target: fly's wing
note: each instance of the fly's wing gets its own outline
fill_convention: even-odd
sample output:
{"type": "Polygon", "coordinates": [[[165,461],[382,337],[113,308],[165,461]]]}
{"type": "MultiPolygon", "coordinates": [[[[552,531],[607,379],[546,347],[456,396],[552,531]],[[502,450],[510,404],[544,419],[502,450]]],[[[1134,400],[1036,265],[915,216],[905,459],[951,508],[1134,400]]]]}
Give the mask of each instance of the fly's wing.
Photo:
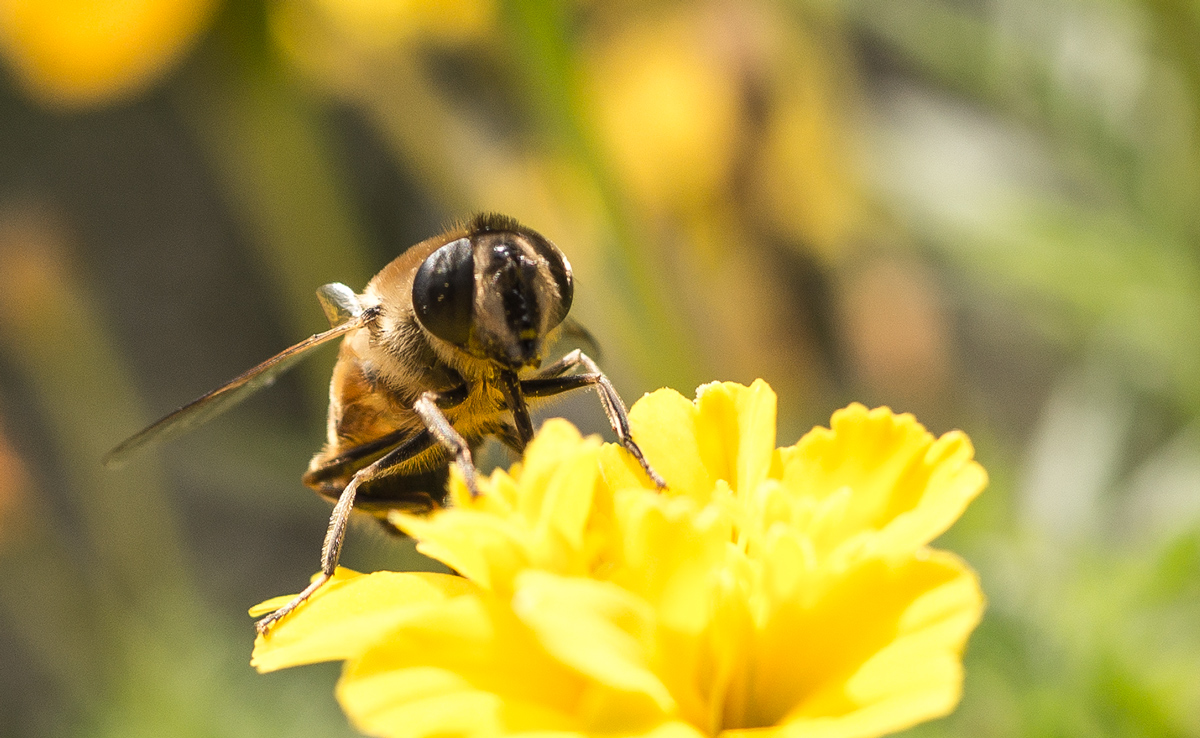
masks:
{"type": "Polygon", "coordinates": [[[560,332],[554,344],[555,353],[565,353],[564,347],[581,348],[598,362],[603,363],[603,351],[594,335],[583,324],[571,317],[567,317],[560,326],[560,332]]]}
{"type": "Polygon", "coordinates": [[[117,469],[143,447],[170,439],[209,420],[232,407],[252,394],[272,384],[277,377],[295,365],[313,349],[362,326],[364,322],[361,314],[327,331],[315,335],[289,348],[247,371],[224,385],[204,395],[164,417],[126,440],[109,452],[104,459],[104,466],[117,469]]]}

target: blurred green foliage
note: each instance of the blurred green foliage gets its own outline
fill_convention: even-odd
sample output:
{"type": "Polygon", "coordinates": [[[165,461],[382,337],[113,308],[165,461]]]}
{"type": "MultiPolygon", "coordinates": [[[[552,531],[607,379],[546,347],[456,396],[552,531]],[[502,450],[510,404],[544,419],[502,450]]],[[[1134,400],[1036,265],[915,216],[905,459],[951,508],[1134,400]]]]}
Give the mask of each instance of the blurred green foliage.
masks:
{"type": "MultiPolygon", "coordinates": [[[[685,392],[705,380],[766,378],[780,394],[780,441],[787,444],[851,399],[912,411],[935,432],[965,428],[992,477],[991,487],[944,541],[979,569],[991,607],[968,652],[963,703],[955,715],[911,732],[931,736],[1200,736],[1200,6],[1180,0],[795,0],[636,2],[278,0],[273,2],[161,1],[138,4],[0,3],[0,49],[8,71],[0,96],[0,610],[0,735],[348,735],[323,669],[256,677],[248,667],[251,603],[296,588],[314,568],[328,508],[299,485],[299,473],[320,442],[330,355],[234,414],[116,474],[99,469],[99,455],[141,424],[322,327],[314,287],[335,280],[358,286],[404,248],[477,209],[509,212],[555,240],[571,258],[580,282],[574,312],[601,340],[606,367],[628,400],[665,383],[685,392]]],[[[363,568],[421,565],[411,546],[360,529],[352,534],[347,564],[363,568]]],[[[589,397],[555,407],[590,431],[605,425],[589,397]]]]}

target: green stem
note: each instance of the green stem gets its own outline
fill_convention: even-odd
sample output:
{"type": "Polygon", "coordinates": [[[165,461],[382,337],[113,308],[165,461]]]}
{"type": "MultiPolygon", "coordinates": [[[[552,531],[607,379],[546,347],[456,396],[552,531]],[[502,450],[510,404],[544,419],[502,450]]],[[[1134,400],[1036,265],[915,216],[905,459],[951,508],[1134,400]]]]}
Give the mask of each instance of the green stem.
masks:
{"type": "Polygon", "coordinates": [[[623,287],[620,294],[624,321],[638,328],[631,333],[641,375],[649,381],[684,388],[694,386],[700,364],[697,349],[689,338],[681,315],[669,306],[660,278],[661,268],[647,239],[641,237],[631,207],[601,156],[580,85],[580,72],[570,44],[566,5],[548,0],[513,0],[504,4],[515,54],[526,81],[532,107],[540,113],[543,124],[564,151],[581,164],[598,186],[613,235],[612,250],[608,262],[608,283],[623,287]]]}

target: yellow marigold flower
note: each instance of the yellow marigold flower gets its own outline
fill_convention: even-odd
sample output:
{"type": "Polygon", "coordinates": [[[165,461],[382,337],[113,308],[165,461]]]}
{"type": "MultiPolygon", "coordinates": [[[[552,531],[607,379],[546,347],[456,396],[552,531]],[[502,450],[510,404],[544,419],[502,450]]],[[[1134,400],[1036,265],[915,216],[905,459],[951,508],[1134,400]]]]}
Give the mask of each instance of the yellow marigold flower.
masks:
{"type": "Polygon", "coordinates": [[[125,0],[119,3],[96,0],[0,0],[0,50],[25,88],[41,100],[57,104],[82,105],[101,103],[139,91],[158,79],[185,52],[211,19],[216,6],[215,0],[125,0]]]}
{"type": "Polygon", "coordinates": [[[379,736],[493,735],[547,731],[575,734],[684,736],[776,732],[792,736],[878,736],[949,712],[960,698],[962,649],[984,606],[977,578],[959,558],[926,545],[952,523],[987,481],[965,435],[955,432],[936,440],[910,416],[853,405],[834,414],[830,429],[815,429],[790,448],[775,448],[775,395],[762,383],[706,385],[694,403],[667,389],[646,396],[630,411],[635,437],[671,489],[660,494],[619,447],[584,438],[566,421],[549,420],[512,472],[495,471],[474,501],[458,478],[452,484],[453,507],[425,519],[396,513],[391,520],[419,541],[419,548],[464,575],[344,572],[256,645],[253,664],[262,671],[335,658],[346,662],[336,694],[358,729],[379,736]]]}

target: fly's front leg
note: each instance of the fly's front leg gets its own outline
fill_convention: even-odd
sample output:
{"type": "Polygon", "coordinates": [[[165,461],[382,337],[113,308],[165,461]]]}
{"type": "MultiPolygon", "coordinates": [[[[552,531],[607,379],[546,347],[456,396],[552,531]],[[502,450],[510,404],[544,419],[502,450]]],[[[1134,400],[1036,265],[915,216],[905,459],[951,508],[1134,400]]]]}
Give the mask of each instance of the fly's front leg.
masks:
{"type": "Polygon", "coordinates": [[[590,364],[595,369],[595,373],[600,373],[595,363],[577,348],[556,361],[543,367],[536,372],[533,379],[546,379],[561,376],[581,365],[586,366],[583,362],[585,357],[590,364]]]}
{"type": "Polygon", "coordinates": [[[414,405],[414,409],[424,422],[429,433],[453,453],[461,471],[472,498],[479,496],[478,473],[474,464],[469,444],[455,429],[439,407],[439,397],[437,393],[426,391],[418,399],[414,405]]]}
{"type": "Polygon", "coordinates": [[[352,511],[357,491],[360,486],[386,473],[394,467],[413,458],[434,445],[436,439],[427,430],[422,432],[390,451],[382,457],[355,473],[340,495],[334,507],[322,548],[321,563],[321,573],[300,593],[285,605],[255,623],[256,629],[264,636],[273,624],[297,608],[333,576],[338,563],[350,515],[352,511]]]}
{"type": "Polygon", "coordinates": [[[519,437],[519,443],[518,452],[523,453],[526,446],[532,439],[534,434],[531,416],[521,389],[521,384],[515,372],[505,371],[500,374],[503,391],[514,420],[514,425],[519,437]]]}
{"type": "Polygon", "coordinates": [[[619,442],[638,462],[652,482],[660,489],[664,489],[666,484],[662,477],[651,467],[640,448],[633,439],[626,408],[611,382],[590,357],[578,350],[573,350],[561,359],[545,367],[533,377],[520,383],[521,392],[528,397],[546,397],[579,388],[594,386],[597,390],[604,410],[619,442]],[[580,365],[587,371],[583,374],[562,376],[580,365]]]}

